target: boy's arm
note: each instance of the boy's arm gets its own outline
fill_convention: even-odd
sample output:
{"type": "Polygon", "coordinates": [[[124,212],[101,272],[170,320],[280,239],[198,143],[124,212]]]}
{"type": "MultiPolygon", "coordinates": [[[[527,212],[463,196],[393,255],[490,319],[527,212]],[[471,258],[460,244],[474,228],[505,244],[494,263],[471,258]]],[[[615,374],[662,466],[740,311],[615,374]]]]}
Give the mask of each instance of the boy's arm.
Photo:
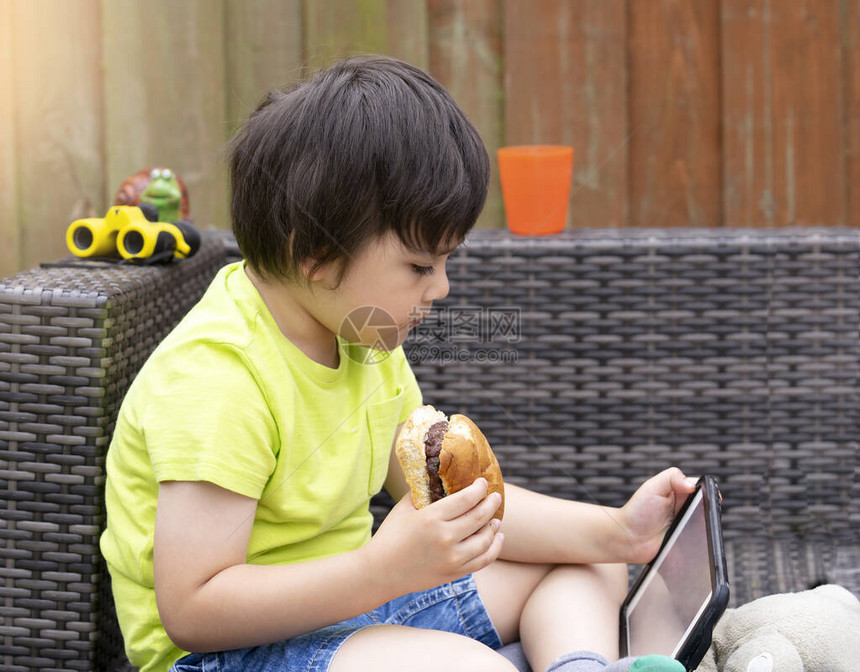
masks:
{"type": "Polygon", "coordinates": [[[159,615],[170,638],[180,649],[199,652],[248,647],[285,639],[363,613],[399,595],[446,582],[486,566],[498,556],[502,539],[490,522],[498,502],[488,502],[486,482],[479,482],[433,507],[418,511],[404,498],[370,542],[360,549],[321,559],[287,565],[264,566],[246,564],[246,554],[257,501],[207,482],[175,482],[160,483],[154,538],[154,582],[159,615]]]}
{"type": "Polygon", "coordinates": [[[166,631],[179,648],[192,651],[221,650],[251,646],[342,620],[341,616],[365,611],[388,599],[387,589],[376,581],[359,553],[355,552],[289,567],[254,566],[246,564],[246,553],[258,501],[205,482],[177,482],[160,484],[154,542],[154,579],[159,614],[166,631]]]}
{"type": "Polygon", "coordinates": [[[573,564],[611,562],[641,563],[650,561],[656,553],[666,530],[687,497],[694,489],[695,483],[676,468],[670,468],[646,481],[622,508],[607,507],[546,496],[506,483],[505,488],[505,514],[501,530],[505,533],[505,543],[500,558],[522,562],[540,562],[573,564]]]}
{"type": "MultiPolygon", "coordinates": [[[[678,468],[671,468],[648,480],[622,509],[546,496],[505,482],[505,514],[501,529],[506,535],[500,558],[522,562],[563,564],[614,563],[622,562],[641,563],[650,561],[656,553],[666,530],[688,495],[693,491],[694,485],[678,468]]],[[[393,448],[404,422],[397,429],[391,451],[385,488],[395,500],[399,500],[410,491],[393,448]]]]}
{"type": "Polygon", "coordinates": [[[620,517],[620,510],[543,495],[505,482],[505,514],[502,526],[506,539],[501,558],[521,562],[579,564],[628,561],[625,552],[626,536],[620,517]]]}

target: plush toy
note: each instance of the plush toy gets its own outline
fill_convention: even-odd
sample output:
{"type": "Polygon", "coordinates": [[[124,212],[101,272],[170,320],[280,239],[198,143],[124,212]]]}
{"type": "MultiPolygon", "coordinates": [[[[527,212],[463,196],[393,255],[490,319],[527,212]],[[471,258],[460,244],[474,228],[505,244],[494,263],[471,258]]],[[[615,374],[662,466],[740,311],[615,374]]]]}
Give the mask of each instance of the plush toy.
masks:
{"type": "Polygon", "coordinates": [[[857,672],[860,668],[860,601],[848,590],[836,585],[823,585],[811,590],[795,593],[777,594],[757,599],[736,609],[727,609],[714,631],[712,645],[696,672],[857,672]]]}

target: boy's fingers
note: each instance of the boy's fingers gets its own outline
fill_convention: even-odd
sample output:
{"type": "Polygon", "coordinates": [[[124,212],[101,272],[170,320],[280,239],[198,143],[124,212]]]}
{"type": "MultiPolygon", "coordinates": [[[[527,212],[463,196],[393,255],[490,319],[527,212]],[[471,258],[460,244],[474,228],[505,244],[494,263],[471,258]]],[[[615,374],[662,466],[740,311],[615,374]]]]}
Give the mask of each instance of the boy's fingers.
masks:
{"type": "Polygon", "coordinates": [[[688,494],[692,492],[695,488],[698,478],[686,476],[678,467],[670,467],[653,478],[661,494],[669,495],[673,493],[681,493],[688,494]]]}
{"type": "Polygon", "coordinates": [[[677,467],[669,467],[662,472],[659,476],[662,476],[661,480],[667,485],[669,489],[673,489],[676,483],[683,483],[685,476],[683,472],[677,467]]]}
{"type": "Polygon", "coordinates": [[[462,541],[461,545],[461,549],[465,558],[470,561],[486,553],[492,545],[495,537],[499,530],[499,526],[496,521],[491,521],[476,531],[476,532],[462,541]]]}
{"type": "Polygon", "coordinates": [[[679,469],[671,474],[671,486],[675,495],[675,504],[673,508],[674,513],[676,516],[689,497],[694,491],[699,479],[695,477],[686,476],[679,469]]]}
{"type": "Polygon", "coordinates": [[[455,493],[449,495],[431,505],[440,513],[445,520],[453,520],[474,509],[482,500],[486,498],[488,490],[488,484],[485,478],[479,478],[469,486],[455,493]]]}
{"type": "Polygon", "coordinates": [[[696,476],[685,475],[679,468],[678,470],[672,472],[671,476],[673,484],[679,489],[688,492],[692,492],[700,479],[696,476]]]}
{"type": "Polygon", "coordinates": [[[489,523],[501,504],[501,495],[498,493],[492,493],[482,500],[474,507],[463,514],[460,518],[464,527],[464,531],[467,535],[473,533],[489,523]]]}
{"type": "Polygon", "coordinates": [[[407,509],[411,509],[415,510],[415,508],[412,496],[411,491],[405,494],[395,505],[395,507],[399,507],[407,509]]]}
{"type": "Polygon", "coordinates": [[[491,564],[498,558],[501,552],[504,541],[504,533],[499,531],[494,533],[489,545],[483,552],[480,552],[470,560],[464,564],[463,568],[466,573],[473,573],[491,564]]]}

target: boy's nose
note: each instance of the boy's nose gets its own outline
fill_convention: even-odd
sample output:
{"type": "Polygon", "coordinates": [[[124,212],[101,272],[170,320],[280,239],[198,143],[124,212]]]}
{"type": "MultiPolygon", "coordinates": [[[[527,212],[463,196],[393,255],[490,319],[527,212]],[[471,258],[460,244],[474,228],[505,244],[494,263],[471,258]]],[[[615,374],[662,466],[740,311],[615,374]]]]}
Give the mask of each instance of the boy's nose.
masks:
{"type": "Polygon", "coordinates": [[[447,276],[447,272],[444,268],[442,272],[434,274],[433,281],[429,286],[424,298],[426,301],[430,302],[443,299],[448,295],[450,286],[447,276]]]}

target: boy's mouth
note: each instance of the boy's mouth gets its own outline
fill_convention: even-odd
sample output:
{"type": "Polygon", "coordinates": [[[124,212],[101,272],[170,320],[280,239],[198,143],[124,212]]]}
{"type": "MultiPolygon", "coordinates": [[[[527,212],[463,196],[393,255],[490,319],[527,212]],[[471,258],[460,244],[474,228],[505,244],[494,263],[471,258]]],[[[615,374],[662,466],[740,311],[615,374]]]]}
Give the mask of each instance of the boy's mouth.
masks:
{"type": "Polygon", "coordinates": [[[431,307],[429,306],[425,308],[417,308],[413,310],[410,316],[416,316],[408,324],[408,328],[412,329],[417,327],[422,321],[426,317],[430,314],[431,307]]]}

